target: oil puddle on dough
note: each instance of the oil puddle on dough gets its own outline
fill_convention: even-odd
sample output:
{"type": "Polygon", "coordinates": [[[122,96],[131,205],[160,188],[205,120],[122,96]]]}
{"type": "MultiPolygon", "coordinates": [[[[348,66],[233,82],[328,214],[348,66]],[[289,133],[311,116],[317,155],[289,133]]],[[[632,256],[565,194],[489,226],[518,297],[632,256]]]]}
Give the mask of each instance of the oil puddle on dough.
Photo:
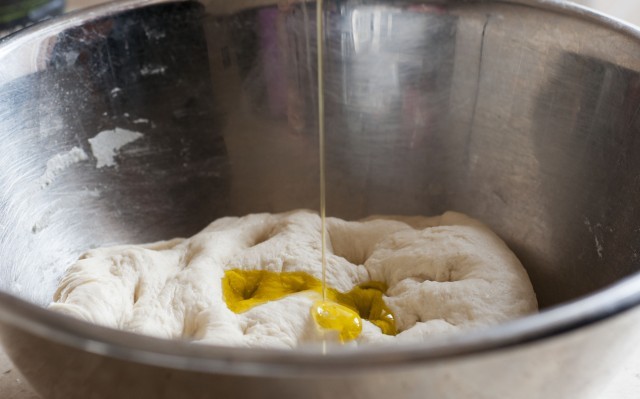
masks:
{"type": "Polygon", "coordinates": [[[115,156],[116,156],[122,147],[143,137],[142,133],[132,131],[116,127],[114,130],[106,130],[99,133],[94,137],[88,140],[93,154],[97,161],[96,167],[99,168],[116,166],[115,156]]]}

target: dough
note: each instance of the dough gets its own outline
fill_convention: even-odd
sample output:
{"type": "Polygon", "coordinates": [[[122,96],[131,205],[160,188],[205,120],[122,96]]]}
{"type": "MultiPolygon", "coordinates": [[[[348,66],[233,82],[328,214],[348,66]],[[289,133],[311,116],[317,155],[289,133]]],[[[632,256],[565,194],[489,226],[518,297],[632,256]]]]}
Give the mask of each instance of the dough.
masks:
{"type": "MultiPolygon", "coordinates": [[[[101,325],[164,338],[179,338],[229,346],[268,347],[291,348],[322,339],[310,315],[310,307],[318,298],[318,294],[303,292],[261,305],[240,314],[230,311],[222,297],[221,279],[227,269],[264,269],[272,271],[302,271],[321,279],[320,218],[316,213],[301,210],[280,214],[259,214],[218,219],[192,238],[178,239],[143,245],[127,245],[91,250],[70,267],[60,284],[50,308],[101,325]]],[[[345,293],[362,282],[381,281],[388,285],[385,301],[394,314],[399,334],[395,336],[384,335],[375,325],[363,319],[363,330],[355,344],[386,343],[427,339],[431,336],[499,323],[537,311],[536,298],[526,272],[516,257],[498,237],[480,222],[459,213],[449,212],[437,217],[373,217],[357,222],[328,218],[327,284],[345,293]]]]}

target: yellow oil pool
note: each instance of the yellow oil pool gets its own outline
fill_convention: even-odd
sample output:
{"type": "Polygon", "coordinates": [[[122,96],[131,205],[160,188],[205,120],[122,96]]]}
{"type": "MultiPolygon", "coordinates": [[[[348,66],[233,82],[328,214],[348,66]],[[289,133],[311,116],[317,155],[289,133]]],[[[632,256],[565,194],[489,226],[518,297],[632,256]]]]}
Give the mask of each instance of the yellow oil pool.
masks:
{"type": "MultiPolygon", "coordinates": [[[[393,335],[397,334],[394,316],[383,300],[383,295],[387,288],[384,283],[372,281],[358,285],[348,292],[343,293],[333,288],[326,287],[324,299],[316,302],[310,311],[318,327],[338,332],[340,339],[344,342],[357,338],[362,328],[362,319],[367,320],[379,327],[384,334],[393,335]]],[[[322,281],[304,272],[276,272],[261,270],[246,270],[234,269],[226,271],[222,281],[224,299],[229,309],[236,313],[242,313],[256,306],[291,295],[303,292],[313,292],[322,294],[323,288],[322,281]]]]}

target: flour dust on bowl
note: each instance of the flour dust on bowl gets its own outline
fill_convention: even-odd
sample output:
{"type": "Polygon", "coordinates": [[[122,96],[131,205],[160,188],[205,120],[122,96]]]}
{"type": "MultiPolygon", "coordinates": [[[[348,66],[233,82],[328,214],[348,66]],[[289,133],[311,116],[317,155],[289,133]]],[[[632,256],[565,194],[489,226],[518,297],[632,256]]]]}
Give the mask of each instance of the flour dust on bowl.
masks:
{"type": "Polygon", "coordinates": [[[436,215],[453,209],[485,222],[518,255],[533,284],[542,312],[489,328],[416,344],[370,347],[321,354],[312,349],[280,350],[232,348],[148,337],[96,326],[46,309],[66,268],[89,248],[191,236],[218,217],[318,208],[318,179],[314,4],[301,2],[243,1],[149,1],[118,2],[55,19],[13,35],[0,43],[0,138],[4,146],[0,161],[0,340],[13,361],[43,398],[145,398],[274,397],[595,398],[616,363],[634,343],[631,332],[640,320],[639,209],[634,205],[638,196],[640,77],[640,34],[633,28],[573,5],[550,1],[326,1],[325,95],[328,215],[353,220],[375,214],[436,215]]]}

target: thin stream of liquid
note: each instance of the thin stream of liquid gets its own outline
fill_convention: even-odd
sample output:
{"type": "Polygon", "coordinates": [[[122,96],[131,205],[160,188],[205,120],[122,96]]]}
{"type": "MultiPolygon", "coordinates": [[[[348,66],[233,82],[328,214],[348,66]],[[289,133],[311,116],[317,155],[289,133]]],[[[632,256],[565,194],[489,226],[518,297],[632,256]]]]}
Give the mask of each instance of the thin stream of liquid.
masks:
{"type": "Polygon", "coordinates": [[[324,71],[325,30],[323,8],[323,0],[316,0],[316,40],[317,50],[318,122],[319,150],[320,182],[321,249],[322,276],[321,287],[321,299],[312,306],[311,313],[318,327],[323,331],[322,352],[326,354],[327,346],[326,332],[338,333],[342,342],[356,338],[362,330],[362,319],[357,311],[334,301],[328,294],[327,275],[326,242],[327,238],[326,219],[326,188],[325,155],[325,130],[324,71]]]}
{"type": "Polygon", "coordinates": [[[323,302],[327,300],[326,269],[326,192],[325,169],[325,138],[324,121],[325,117],[324,102],[324,32],[323,9],[323,0],[317,0],[316,6],[317,66],[318,94],[318,122],[319,144],[320,187],[320,206],[321,228],[321,251],[322,273],[322,298],[323,302]]]}
{"type": "MultiPolygon", "coordinates": [[[[319,144],[320,190],[320,206],[321,228],[321,252],[322,274],[322,303],[325,303],[327,298],[326,271],[326,194],[325,171],[325,143],[324,120],[324,35],[323,6],[323,0],[316,0],[316,18],[317,62],[318,100],[318,122],[319,144]]],[[[326,354],[327,350],[326,339],[322,339],[322,353],[326,354]]]]}

